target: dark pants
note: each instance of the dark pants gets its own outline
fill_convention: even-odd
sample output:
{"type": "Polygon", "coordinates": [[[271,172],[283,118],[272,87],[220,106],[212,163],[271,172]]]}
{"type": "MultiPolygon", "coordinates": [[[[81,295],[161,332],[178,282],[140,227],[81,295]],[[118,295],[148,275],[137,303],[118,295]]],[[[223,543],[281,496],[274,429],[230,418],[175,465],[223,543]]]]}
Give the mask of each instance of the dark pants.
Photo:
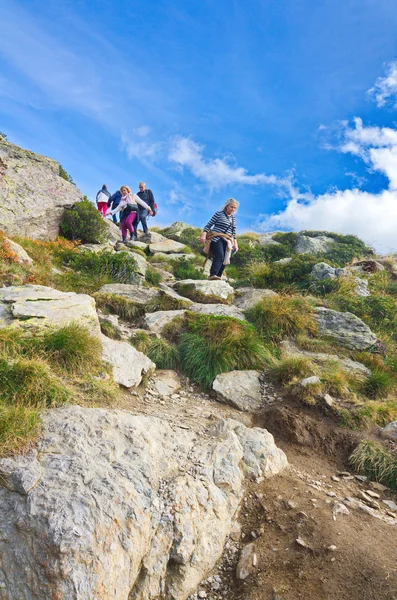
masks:
{"type": "Polygon", "coordinates": [[[149,214],[147,209],[141,208],[143,209],[139,211],[139,220],[137,224],[138,226],[140,221],[141,225],[142,223],[142,226],[144,234],[147,234],[148,232],[147,220],[148,214],[149,214]]]}
{"type": "Polygon", "coordinates": [[[223,264],[224,259],[227,246],[227,241],[223,238],[219,238],[216,242],[212,241],[210,247],[210,252],[213,257],[212,265],[210,271],[210,275],[213,276],[213,275],[221,277],[225,267],[223,264]]]}

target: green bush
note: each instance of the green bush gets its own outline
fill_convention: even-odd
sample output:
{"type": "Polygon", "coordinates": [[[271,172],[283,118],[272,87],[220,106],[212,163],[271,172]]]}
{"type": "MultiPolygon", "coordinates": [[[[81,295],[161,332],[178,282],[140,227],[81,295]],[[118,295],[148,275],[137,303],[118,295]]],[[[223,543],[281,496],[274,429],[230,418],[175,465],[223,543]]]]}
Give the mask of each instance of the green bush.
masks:
{"type": "Polygon", "coordinates": [[[381,443],[368,440],[363,440],[354,451],[350,457],[349,462],[353,469],[357,472],[366,475],[370,480],[374,480],[379,482],[394,490],[397,489],[397,454],[386,449],[381,443]]]}
{"type": "Polygon", "coordinates": [[[68,391],[52,374],[48,365],[43,361],[39,359],[30,359],[22,358],[19,360],[9,362],[6,358],[0,359],[0,401],[13,404],[17,403],[29,406],[37,407],[54,406],[67,401],[70,395],[68,391]]]}
{"type": "Polygon", "coordinates": [[[292,286],[298,289],[307,289],[311,282],[311,273],[313,266],[319,262],[319,258],[309,255],[305,255],[297,254],[292,257],[291,261],[284,263],[254,263],[249,269],[250,277],[254,286],[261,288],[283,289],[287,286],[292,286]]]}
{"type": "Polygon", "coordinates": [[[48,358],[52,363],[69,372],[75,374],[88,373],[99,369],[101,364],[102,348],[101,342],[98,338],[93,336],[87,328],[76,323],[72,323],[53,331],[45,334],[41,343],[48,358]]]}
{"type": "MultiPolygon", "coordinates": [[[[173,273],[177,279],[182,280],[188,279],[203,280],[208,278],[202,273],[204,272],[198,270],[195,264],[195,260],[193,259],[179,258],[181,259],[172,260],[171,263],[173,267],[173,273]]],[[[204,263],[204,257],[203,260],[204,263]]]]}
{"type": "Polygon", "coordinates": [[[113,282],[122,283],[137,283],[137,265],[131,253],[127,252],[121,252],[113,253],[106,250],[99,252],[84,251],[82,252],[65,252],[63,260],[66,265],[74,270],[89,274],[92,278],[109,277],[113,282]]]}
{"type": "Polygon", "coordinates": [[[279,295],[264,298],[256,305],[245,312],[248,321],[254,325],[258,332],[266,342],[277,342],[286,337],[293,337],[299,334],[303,334],[308,333],[312,334],[316,333],[317,328],[313,313],[313,305],[307,298],[296,296],[283,296],[279,295]]]}
{"type": "Polygon", "coordinates": [[[260,341],[253,327],[246,323],[234,318],[221,316],[201,315],[194,313],[187,313],[184,322],[184,331],[179,335],[178,344],[183,372],[193,380],[199,383],[206,389],[210,388],[215,377],[220,373],[238,369],[263,368],[266,362],[270,360],[270,352],[260,341]]]}
{"type": "Polygon", "coordinates": [[[161,273],[160,273],[156,270],[152,268],[148,267],[146,271],[145,277],[145,281],[151,285],[157,287],[160,283],[162,279],[161,273]]]}
{"type": "Polygon", "coordinates": [[[61,232],[64,237],[71,240],[79,240],[83,243],[102,243],[105,239],[105,234],[108,228],[105,221],[93,203],[85,199],[80,202],[74,204],[71,208],[65,209],[60,225],[61,232]]]}
{"type": "Polygon", "coordinates": [[[273,236],[273,240],[278,242],[286,248],[289,253],[288,255],[295,253],[295,249],[298,238],[298,233],[290,231],[292,232],[281,232],[277,233],[273,236]]]}

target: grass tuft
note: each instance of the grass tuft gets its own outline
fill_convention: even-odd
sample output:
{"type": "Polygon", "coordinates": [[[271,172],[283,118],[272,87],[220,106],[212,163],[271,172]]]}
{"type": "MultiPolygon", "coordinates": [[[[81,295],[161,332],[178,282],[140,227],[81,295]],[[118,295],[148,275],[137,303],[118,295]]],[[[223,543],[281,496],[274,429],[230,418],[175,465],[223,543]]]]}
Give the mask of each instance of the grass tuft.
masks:
{"type": "Polygon", "coordinates": [[[40,414],[38,409],[34,407],[19,404],[15,405],[0,405],[0,456],[4,457],[13,453],[22,451],[34,441],[38,434],[40,429],[40,414]]]}
{"type": "Polygon", "coordinates": [[[100,340],[92,335],[87,328],[76,323],[72,323],[63,327],[45,334],[42,342],[44,350],[52,364],[56,365],[70,373],[77,374],[85,373],[87,374],[97,370],[101,364],[102,346],[100,340]]]}
{"type": "Polygon", "coordinates": [[[289,383],[295,379],[303,379],[315,374],[315,367],[309,359],[304,357],[298,357],[290,356],[283,359],[274,362],[274,363],[270,368],[270,376],[277,382],[284,385],[289,383]]]}
{"type": "Polygon", "coordinates": [[[163,339],[151,336],[150,336],[144,332],[139,332],[136,336],[130,339],[130,343],[138,350],[148,356],[156,365],[158,369],[169,369],[176,370],[180,361],[178,349],[175,345],[163,339]]]}
{"type": "Polygon", "coordinates": [[[368,440],[364,440],[359,444],[350,457],[349,462],[353,469],[359,473],[365,474],[370,480],[374,480],[379,482],[394,490],[397,489],[397,454],[386,449],[381,443],[368,440]]]}

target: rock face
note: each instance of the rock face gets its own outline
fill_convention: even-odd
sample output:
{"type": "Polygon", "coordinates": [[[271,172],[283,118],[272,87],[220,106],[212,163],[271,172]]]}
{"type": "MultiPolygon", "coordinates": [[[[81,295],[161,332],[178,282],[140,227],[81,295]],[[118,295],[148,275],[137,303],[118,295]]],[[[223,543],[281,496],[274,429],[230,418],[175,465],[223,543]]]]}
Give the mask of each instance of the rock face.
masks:
{"type": "Polygon", "coordinates": [[[238,307],[241,310],[247,310],[251,308],[257,304],[261,299],[266,297],[277,296],[277,293],[272,290],[264,289],[258,289],[247,287],[237,288],[236,291],[238,295],[234,301],[234,305],[238,307]]]}
{"type": "Polygon", "coordinates": [[[82,200],[82,194],[77,187],[59,176],[59,163],[51,159],[23,149],[0,138],[0,229],[11,235],[19,235],[44,240],[54,240],[59,234],[59,224],[65,207],[82,200]]]}
{"type": "Polygon", "coordinates": [[[197,302],[208,303],[230,303],[234,298],[234,289],[226,282],[221,280],[219,281],[212,281],[188,279],[177,281],[171,285],[181,294],[197,302]]]}
{"type": "Polygon", "coordinates": [[[395,421],[387,424],[381,431],[381,433],[382,437],[396,441],[397,439],[397,421],[395,421]]]}
{"type": "Polygon", "coordinates": [[[25,330],[35,332],[45,329],[64,326],[72,322],[76,322],[88,328],[94,336],[100,336],[100,327],[98,318],[95,308],[95,302],[93,298],[84,294],[77,294],[73,292],[61,292],[52,288],[38,285],[26,285],[24,286],[12,286],[0,289],[0,328],[9,326],[18,327],[25,330]]]}
{"type": "Polygon", "coordinates": [[[332,249],[332,248],[335,243],[334,239],[326,236],[310,237],[303,234],[299,234],[296,245],[295,249],[297,253],[304,254],[318,254],[325,253],[332,249]]]}
{"type": "Polygon", "coordinates": [[[218,400],[228,403],[242,411],[255,412],[261,408],[262,404],[261,388],[259,378],[260,372],[253,370],[247,370],[243,371],[233,371],[217,375],[213,383],[213,389],[216,393],[218,400]]]}
{"type": "Polygon", "coordinates": [[[332,338],[342,345],[357,350],[365,350],[375,344],[377,337],[363,321],[349,312],[343,313],[318,306],[315,310],[315,314],[318,325],[319,333],[332,338]]]}
{"type": "Polygon", "coordinates": [[[137,350],[130,344],[126,342],[114,340],[102,335],[101,337],[103,349],[102,359],[113,366],[113,378],[115,382],[127,388],[138,386],[141,382],[144,375],[153,371],[156,366],[147,356],[137,350]]]}
{"type": "Polygon", "coordinates": [[[17,481],[22,462],[26,478],[36,483],[32,489],[29,482],[16,492],[8,487],[0,487],[0,599],[42,600],[52,598],[112,600],[185,600],[212,568],[220,555],[242,496],[244,475],[267,476],[277,473],[287,466],[286,456],[274,444],[273,437],[264,429],[248,429],[235,421],[224,421],[207,436],[197,438],[195,434],[156,418],[116,411],[75,407],[50,410],[43,416],[43,436],[37,452],[23,458],[0,460],[0,472],[6,472],[6,482],[17,481]]]}

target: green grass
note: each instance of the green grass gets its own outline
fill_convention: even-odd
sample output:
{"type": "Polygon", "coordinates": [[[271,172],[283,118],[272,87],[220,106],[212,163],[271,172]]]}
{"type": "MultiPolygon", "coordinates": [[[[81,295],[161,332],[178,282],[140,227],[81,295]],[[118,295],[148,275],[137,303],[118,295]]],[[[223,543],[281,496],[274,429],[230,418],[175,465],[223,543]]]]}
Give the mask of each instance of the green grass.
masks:
{"type": "Polygon", "coordinates": [[[139,332],[136,336],[130,339],[130,343],[138,350],[150,358],[156,365],[158,369],[170,369],[174,370],[178,368],[180,361],[178,348],[173,344],[163,339],[151,336],[150,336],[144,332],[139,332]]]}
{"type": "Polygon", "coordinates": [[[29,406],[25,406],[21,404],[7,405],[0,404],[0,456],[4,457],[14,453],[22,451],[33,442],[38,435],[40,430],[40,411],[35,407],[29,406]]]}
{"type": "Polygon", "coordinates": [[[279,295],[262,299],[258,304],[245,312],[248,321],[253,324],[259,333],[266,342],[278,342],[287,337],[294,337],[299,334],[315,334],[317,330],[316,323],[313,314],[313,303],[308,299],[298,296],[283,296],[279,295]]]}
{"type": "Polygon", "coordinates": [[[385,426],[392,421],[397,420],[397,401],[393,399],[389,400],[381,401],[366,401],[360,406],[348,409],[339,409],[339,418],[341,426],[342,426],[354,429],[364,429],[372,426],[375,424],[381,427],[385,426]]]}
{"type": "Polygon", "coordinates": [[[22,404],[26,406],[37,407],[43,407],[56,406],[62,404],[70,399],[70,392],[52,373],[49,365],[42,360],[22,358],[13,362],[3,358],[0,361],[0,402],[8,404],[22,404]]]}
{"type": "Polygon", "coordinates": [[[233,370],[260,369],[270,361],[270,351],[262,344],[253,327],[235,318],[209,315],[198,315],[194,313],[187,313],[184,322],[184,330],[179,336],[178,345],[183,373],[200,384],[206,389],[210,389],[213,381],[218,374],[233,370]]]}
{"type": "MultiPolygon", "coordinates": [[[[173,273],[175,277],[179,280],[191,279],[202,280],[207,279],[207,276],[204,275],[202,271],[198,270],[196,266],[196,261],[193,259],[179,258],[181,259],[172,260],[171,264],[173,268],[173,273]]],[[[204,264],[204,256],[201,263],[204,264]]]]}
{"type": "Polygon", "coordinates": [[[394,490],[397,489],[397,454],[388,450],[381,443],[368,440],[364,440],[359,444],[350,457],[349,462],[352,468],[357,472],[366,475],[370,480],[374,480],[379,482],[394,490]]]}
{"type": "Polygon", "coordinates": [[[109,313],[116,314],[123,319],[130,322],[134,322],[138,318],[144,313],[144,307],[136,306],[133,302],[122,296],[98,292],[94,294],[97,307],[108,312],[109,313]]]}
{"type": "Polygon", "coordinates": [[[148,267],[146,271],[145,277],[145,281],[151,285],[155,287],[157,287],[160,283],[162,279],[161,273],[160,273],[156,270],[154,268],[148,267]]]}
{"type": "Polygon", "coordinates": [[[303,379],[315,374],[316,369],[312,362],[307,358],[290,356],[280,360],[275,361],[269,370],[271,378],[275,380],[278,383],[285,385],[297,379],[303,379]]]}
{"type": "Polygon", "coordinates": [[[122,283],[136,283],[137,279],[137,265],[131,252],[121,252],[113,253],[107,250],[99,252],[84,251],[75,253],[75,251],[64,252],[63,259],[64,264],[75,271],[84,273],[94,278],[99,279],[103,277],[111,278],[111,282],[122,283]]]}
{"type": "Polygon", "coordinates": [[[371,399],[378,399],[385,398],[397,388],[397,377],[383,368],[376,367],[372,367],[371,375],[368,376],[363,382],[361,388],[362,394],[371,399]]]}
{"type": "Polygon", "coordinates": [[[93,336],[87,328],[76,323],[72,323],[53,331],[45,334],[41,343],[49,361],[61,369],[73,374],[77,374],[97,372],[101,365],[102,345],[99,339],[93,336]]]}

